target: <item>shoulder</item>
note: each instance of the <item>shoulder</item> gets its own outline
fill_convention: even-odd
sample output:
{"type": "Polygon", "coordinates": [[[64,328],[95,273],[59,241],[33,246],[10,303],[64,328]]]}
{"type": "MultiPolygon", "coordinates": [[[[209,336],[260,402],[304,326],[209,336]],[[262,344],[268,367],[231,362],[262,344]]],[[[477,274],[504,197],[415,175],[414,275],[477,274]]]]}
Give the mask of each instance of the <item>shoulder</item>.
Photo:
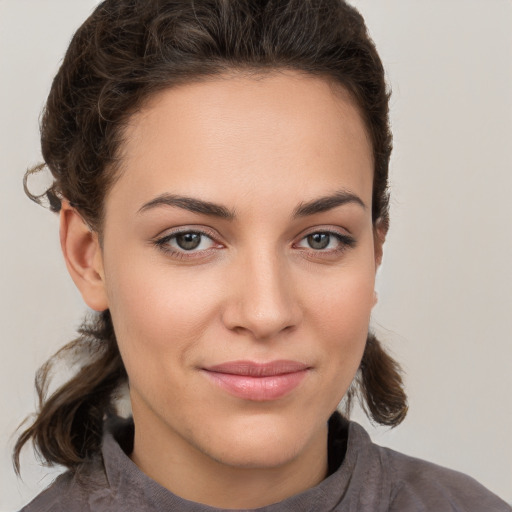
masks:
{"type": "Polygon", "coordinates": [[[95,460],[83,465],[78,472],[72,473],[68,471],[58,476],[49,487],[38,495],[19,512],[83,512],[103,510],[108,510],[112,497],[106,477],[99,460],[95,460]]]}
{"type": "Polygon", "coordinates": [[[512,508],[498,497],[472,478],[462,473],[413,457],[408,456],[390,449],[374,445],[380,453],[381,458],[388,466],[392,480],[392,491],[390,512],[414,511],[459,512],[512,512],[512,508]]]}
{"type": "Polygon", "coordinates": [[[347,453],[341,469],[350,472],[352,494],[357,496],[355,510],[387,512],[512,512],[512,508],[497,496],[467,475],[375,444],[371,440],[364,428],[355,422],[350,422],[347,453]]]}
{"type": "Polygon", "coordinates": [[[134,424],[131,418],[110,417],[105,421],[101,451],[80,465],[76,471],[72,472],[68,471],[59,476],[51,485],[19,512],[96,512],[120,510],[141,510],[141,502],[149,478],[145,478],[131,461],[127,454],[131,452],[133,445],[134,424]]]}

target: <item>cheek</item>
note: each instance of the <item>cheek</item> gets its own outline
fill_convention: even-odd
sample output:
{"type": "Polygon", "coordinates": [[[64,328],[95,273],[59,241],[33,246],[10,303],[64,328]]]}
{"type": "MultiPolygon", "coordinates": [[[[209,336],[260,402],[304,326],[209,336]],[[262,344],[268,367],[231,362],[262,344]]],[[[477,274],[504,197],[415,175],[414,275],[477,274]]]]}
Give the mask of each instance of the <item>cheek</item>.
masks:
{"type": "Polygon", "coordinates": [[[324,283],[322,294],[319,289],[310,295],[309,322],[310,333],[322,347],[320,368],[322,368],[323,378],[326,385],[325,399],[329,401],[329,407],[336,407],[352,381],[359,367],[366,343],[372,308],[374,304],[374,274],[371,267],[347,269],[347,272],[341,272],[324,283]]]}
{"type": "Polygon", "coordinates": [[[216,296],[211,290],[216,288],[209,281],[207,276],[197,276],[192,279],[185,273],[176,273],[160,265],[131,260],[130,265],[119,265],[109,274],[108,287],[109,304],[121,353],[131,380],[140,372],[149,375],[154,371],[161,371],[166,364],[173,364],[173,368],[180,368],[180,364],[187,359],[187,355],[194,347],[216,314],[216,296]],[[129,272],[127,268],[138,268],[137,272],[129,272]]]}
{"type": "Polygon", "coordinates": [[[373,266],[369,265],[349,266],[341,271],[323,280],[322,286],[310,287],[311,291],[308,301],[311,305],[309,309],[316,319],[316,328],[326,333],[330,333],[330,337],[348,342],[352,340],[356,341],[360,338],[358,334],[367,332],[371,313],[374,303],[374,288],[375,282],[373,266]]]}

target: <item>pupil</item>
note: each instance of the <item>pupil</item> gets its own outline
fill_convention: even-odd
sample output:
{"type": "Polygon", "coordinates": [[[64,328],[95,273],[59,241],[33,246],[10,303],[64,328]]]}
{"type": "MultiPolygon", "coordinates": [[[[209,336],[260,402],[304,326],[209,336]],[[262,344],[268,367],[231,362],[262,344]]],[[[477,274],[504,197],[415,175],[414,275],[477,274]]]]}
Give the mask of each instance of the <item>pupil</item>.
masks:
{"type": "Polygon", "coordinates": [[[177,244],[181,249],[186,250],[192,250],[198,247],[201,241],[201,235],[197,233],[186,233],[177,235],[176,240],[177,244]]]}
{"type": "Polygon", "coordinates": [[[308,243],[311,248],[321,250],[319,249],[324,249],[329,245],[330,239],[330,235],[326,233],[315,233],[307,237],[308,243]]]}

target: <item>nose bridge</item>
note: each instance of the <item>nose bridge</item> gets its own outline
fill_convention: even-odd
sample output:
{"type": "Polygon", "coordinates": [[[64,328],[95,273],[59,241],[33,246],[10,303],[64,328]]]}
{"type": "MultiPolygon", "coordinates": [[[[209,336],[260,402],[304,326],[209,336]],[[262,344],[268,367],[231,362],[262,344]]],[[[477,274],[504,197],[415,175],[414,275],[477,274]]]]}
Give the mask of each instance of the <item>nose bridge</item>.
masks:
{"type": "Polygon", "coordinates": [[[236,296],[229,306],[228,323],[230,328],[239,330],[250,331],[255,338],[268,338],[285,329],[293,327],[300,321],[300,309],[294,293],[286,258],[273,248],[268,246],[264,247],[260,245],[256,250],[247,250],[239,255],[237,278],[236,296]]]}

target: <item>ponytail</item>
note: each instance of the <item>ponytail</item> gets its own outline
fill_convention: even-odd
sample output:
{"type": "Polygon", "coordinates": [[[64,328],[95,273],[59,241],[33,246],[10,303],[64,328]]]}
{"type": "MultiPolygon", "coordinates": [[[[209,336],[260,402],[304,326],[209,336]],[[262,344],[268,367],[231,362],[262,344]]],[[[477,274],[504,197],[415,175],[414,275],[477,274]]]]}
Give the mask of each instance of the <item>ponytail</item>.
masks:
{"type": "Polygon", "coordinates": [[[32,439],[36,451],[49,465],[60,464],[73,471],[82,463],[100,451],[104,418],[114,413],[114,394],[128,379],[117,345],[109,310],[95,316],[93,321],[85,322],[79,330],[79,337],[61,349],[39,369],[36,375],[35,383],[39,404],[35,420],[18,438],[13,453],[13,460],[16,473],[20,474],[20,454],[22,447],[32,439]],[[48,387],[55,364],[62,356],[75,362],[88,361],[79,370],[74,377],[59,388],[48,398],[48,387]]]}
{"type": "Polygon", "coordinates": [[[344,398],[344,413],[349,417],[354,398],[357,398],[368,418],[378,424],[395,427],[405,419],[408,409],[407,399],[402,378],[402,371],[399,364],[386,352],[374,334],[369,333],[362,359],[358,372],[351,387],[344,398]]]}

